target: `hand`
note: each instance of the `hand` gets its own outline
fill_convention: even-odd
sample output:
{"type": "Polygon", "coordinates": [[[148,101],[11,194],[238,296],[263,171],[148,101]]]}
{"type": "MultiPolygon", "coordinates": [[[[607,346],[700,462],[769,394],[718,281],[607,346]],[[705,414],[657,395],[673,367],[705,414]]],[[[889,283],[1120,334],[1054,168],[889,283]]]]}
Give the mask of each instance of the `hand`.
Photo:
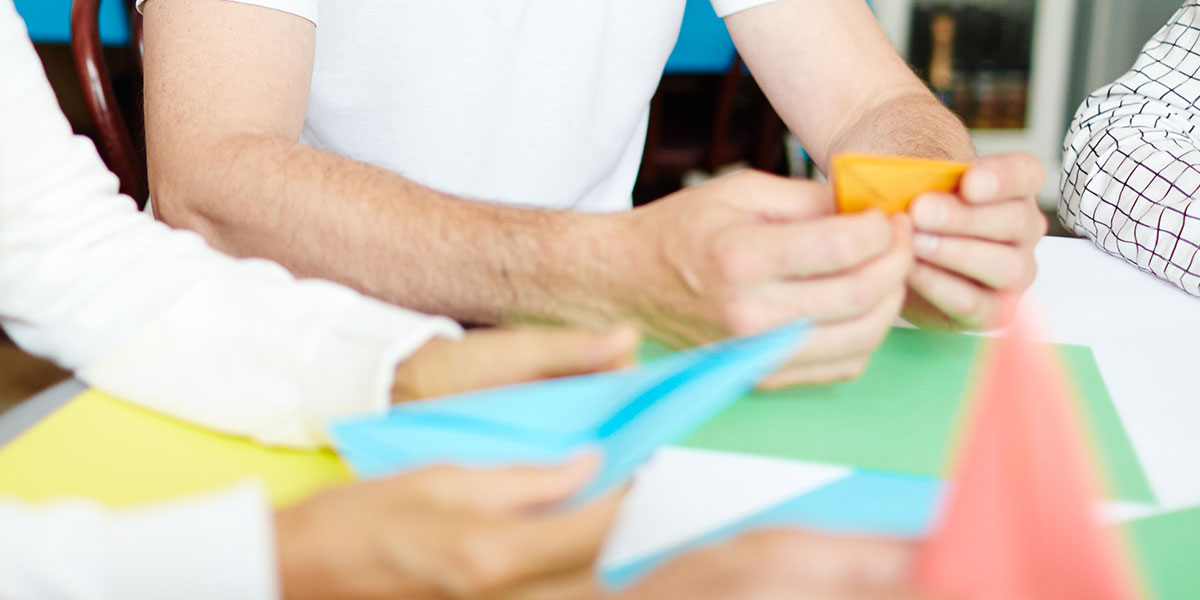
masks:
{"type": "Polygon", "coordinates": [[[878,211],[853,216],[835,215],[832,191],[828,185],[749,171],[741,171],[677,193],[627,214],[629,261],[619,269],[625,281],[612,282],[626,302],[626,314],[642,323],[652,335],[677,348],[738,335],[754,334],[795,319],[809,319],[815,326],[811,340],[788,366],[764,382],[764,388],[854,378],[864,370],[871,351],[879,344],[897,317],[905,295],[905,278],[912,263],[910,226],[905,216],[890,220],[878,211]]]}
{"type": "Polygon", "coordinates": [[[609,530],[621,495],[617,493],[584,508],[564,513],[545,510],[567,498],[589,480],[597,466],[595,456],[588,455],[557,468],[523,467],[482,471],[440,466],[383,480],[359,483],[329,490],[297,506],[280,511],[276,518],[277,544],[283,593],[286,598],[386,598],[429,599],[472,598],[494,594],[544,578],[561,578],[588,570],[609,530]]]}
{"type": "Polygon", "coordinates": [[[1005,313],[1015,299],[1031,285],[1037,272],[1034,254],[1035,243],[1047,232],[1047,222],[1037,204],[1036,194],[1044,182],[1044,170],[1037,159],[1027,154],[1017,153],[979,158],[964,177],[960,196],[949,194],[927,194],[917,199],[910,210],[916,233],[914,244],[918,262],[908,279],[913,292],[904,310],[904,316],[917,326],[947,329],[979,329],[998,326],[1009,317],[1005,313]]]}
{"type": "Polygon", "coordinates": [[[546,327],[528,327],[517,329],[485,329],[469,331],[461,342],[434,338],[397,367],[392,396],[395,402],[435,397],[490,387],[533,381],[546,378],[593,373],[622,367],[634,363],[634,354],[640,342],[640,334],[634,326],[619,326],[606,334],[598,334],[579,329],[557,329],[546,327]]]}
{"type": "Polygon", "coordinates": [[[800,531],[776,530],[745,535],[731,542],[685,555],[649,575],[613,600],[863,600],[915,600],[918,596],[910,589],[909,576],[912,549],[909,544],[896,541],[825,537],[800,531]]]}

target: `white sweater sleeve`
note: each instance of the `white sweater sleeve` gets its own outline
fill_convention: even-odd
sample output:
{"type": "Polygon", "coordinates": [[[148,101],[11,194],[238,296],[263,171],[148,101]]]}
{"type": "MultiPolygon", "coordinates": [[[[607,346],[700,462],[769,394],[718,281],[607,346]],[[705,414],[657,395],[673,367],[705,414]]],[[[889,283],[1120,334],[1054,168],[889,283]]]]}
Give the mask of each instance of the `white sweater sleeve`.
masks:
{"type": "Polygon", "coordinates": [[[122,600],[195,599],[266,600],[280,596],[272,522],[264,491],[249,482],[221,492],[147,508],[113,511],[91,501],[67,500],[34,508],[0,497],[0,598],[7,600],[122,600]]]}
{"type": "Polygon", "coordinates": [[[90,141],[71,134],[11,1],[0,0],[0,211],[0,324],[26,350],[51,358],[92,385],[135,403],[210,427],[273,444],[311,446],[323,443],[326,422],[334,416],[385,410],[395,365],[434,335],[460,336],[458,324],[386,305],[325,281],[296,281],[283,268],[265,261],[230,259],[212,250],[195,234],[174,231],[135,210],[130,199],[117,195],[117,179],[105,169],[90,141]]]}
{"type": "Polygon", "coordinates": [[[1131,71],[1113,83],[1093,93],[1078,110],[1066,139],[1059,216],[1065,227],[1092,240],[1100,248],[1195,295],[1200,295],[1200,136],[1200,76],[1200,1],[1188,1],[1145,47],[1131,71]]]}

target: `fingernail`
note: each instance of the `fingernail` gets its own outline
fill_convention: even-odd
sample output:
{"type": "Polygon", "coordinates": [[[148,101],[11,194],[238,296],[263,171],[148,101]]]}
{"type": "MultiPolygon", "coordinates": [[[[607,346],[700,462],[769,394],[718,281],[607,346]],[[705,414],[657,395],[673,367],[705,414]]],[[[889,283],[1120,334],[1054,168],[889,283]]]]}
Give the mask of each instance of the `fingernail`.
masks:
{"type": "Polygon", "coordinates": [[[913,212],[913,217],[918,227],[931,228],[935,229],[943,226],[946,222],[948,218],[948,212],[944,204],[932,198],[925,198],[918,201],[913,212]]]}
{"type": "Polygon", "coordinates": [[[919,233],[913,236],[914,249],[917,255],[923,257],[927,257],[935,251],[940,241],[939,237],[935,235],[923,233],[919,233]]]}
{"type": "Polygon", "coordinates": [[[993,200],[997,192],[999,184],[994,174],[990,172],[981,170],[979,171],[973,171],[968,174],[964,183],[964,195],[968,200],[979,201],[986,201],[993,200]]]}

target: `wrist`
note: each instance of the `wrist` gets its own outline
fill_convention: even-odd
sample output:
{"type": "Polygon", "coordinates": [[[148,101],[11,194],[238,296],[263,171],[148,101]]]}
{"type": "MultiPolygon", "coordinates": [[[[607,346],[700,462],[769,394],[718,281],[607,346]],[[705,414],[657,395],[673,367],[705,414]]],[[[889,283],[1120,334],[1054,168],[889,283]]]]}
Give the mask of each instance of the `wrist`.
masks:
{"type": "Polygon", "coordinates": [[[645,243],[632,233],[633,212],[595,214],[559,213],[550,225],[541,229],[542,239],[538,273],[527,289],[532,295],[522,299],[517,309],[506,315],[505,322],[514,323],[537,322],[566,323],[587,327],[602,328],[629,318],[624,299],[632,277],[636,276],[636,257],[645,243]]]}

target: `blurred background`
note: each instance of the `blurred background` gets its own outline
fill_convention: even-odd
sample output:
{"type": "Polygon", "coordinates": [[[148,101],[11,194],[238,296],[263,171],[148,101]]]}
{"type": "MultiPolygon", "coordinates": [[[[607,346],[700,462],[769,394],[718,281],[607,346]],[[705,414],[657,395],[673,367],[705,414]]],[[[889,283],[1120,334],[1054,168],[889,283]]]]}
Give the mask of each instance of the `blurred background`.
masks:
{"type": "MultiPolygon", "coordinates": [[[[1041,159],[1050,177],[1039,198],[1049,213],[1055,205],[1063,139],[1073,113],[1087,94],[1127,72],[1142,47],[1182,4],[1182,0],[873,0],[869,2],[886,34],[930,89],[970,127],[979,153],[1026,151],[1041,159]]],[[[748,165],[783,173],[814,175],[800,147],[790,138],[739,64],[731,40],[705,0],[689,0],[685,21],[655,104],[655,135],[649,140],[641,183],[635,197],[640,202],[651,200],[676,186],[700,181],[707,175],[733,165],[748,165]],[[697,132],[695,123],[710,123],[710,129],[697,132]]]]}
{"type": "MultiPolygon", "coordinates": [[[[1141,47],[1181,5],[1183,0],[871,0],[870,4],[888,37],[934,93],[970,126],[979,152],[1029,151],[1043,161],[1049,177],[1039,199],[1050,216],[1053,234],[1066,235],[1053,216],[1064,135],[1072,113],[1089,92],[1122,75],[1132,64],[1141,47]]],[[[714,15],[709,0],[689,0],[678,42],[652,106],[652,117],[641,174],[633,197],[639,205],[732,168],[750,166],[782,174],[819,176],[794,138],[790,136],[741,64],[722,22],[714,15]]],[[[79,134],[97,136],[83,98],[69,47],[71,0],[14,0],[25,19],[64,111],[79,134]]],[[[127,0],[102,0],[99,9],[100,34],[118,102],[129,124],[140,124],[140,81],[136,54],[131,47],[127,0]]],[[[66,377],[65,373],[20,353],[0,335],[0,409],[66,377]]]]}

